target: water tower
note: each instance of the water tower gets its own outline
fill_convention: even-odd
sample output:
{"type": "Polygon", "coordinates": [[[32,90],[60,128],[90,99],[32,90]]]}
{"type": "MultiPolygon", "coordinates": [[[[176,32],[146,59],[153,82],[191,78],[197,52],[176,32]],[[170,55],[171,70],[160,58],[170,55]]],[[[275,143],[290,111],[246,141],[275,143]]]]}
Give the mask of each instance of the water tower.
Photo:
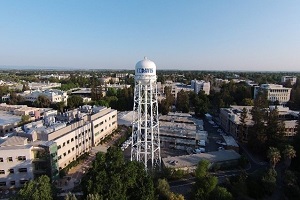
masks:
{"type": "Polygon", "coordinates": [[[134,100],[133,116],[132,131],[132,141],[131,156],[131,160],[135,160],[143,163],[146,169],[151,168],[160,168],[161,164],[160,148],[159,129],[158,103],[157,98],[157,86],[156,67],[155,63],[145,57],[145,58],[137,63],[135,67],[135,77],[134,100]]]}

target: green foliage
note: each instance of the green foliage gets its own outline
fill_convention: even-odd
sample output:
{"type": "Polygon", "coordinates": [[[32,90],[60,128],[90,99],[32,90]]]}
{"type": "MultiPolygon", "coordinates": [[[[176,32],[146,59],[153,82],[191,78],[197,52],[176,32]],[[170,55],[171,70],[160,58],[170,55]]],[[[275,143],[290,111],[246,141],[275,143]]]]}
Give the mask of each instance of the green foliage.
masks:
{"type": "Polygon", "coordinates": [[[85,177],[84,176],[82,180],[82,184],[83,190],[85,195],[90,194],[98,194],[104,199],[148,199],[154,199],[154,187],[152,179],[146,172],[142,163],[136,162],[125,162],[122,151],[118,148],[114,147],[110,147],[106,154],[98,153],[92,165],[85,177]]]}
{"type": "Polygon", "coordinates": [[[196,115],[201,117],[205,115],[208,111],[210,106],[209,98],[208,97],[204,92],[205,91],[200,91],[195,97],[192,101],[195,108],[195,113],[196,115]]]}
{"type": "Polygon", "coordinates": [[[165,86],[164,89],[164,93],[166,98],[162,100],[159,104],[159,112],[164,115],[168,114],[171,110],[170,109],[171,107],[174,103],[175,99],[171,92],[171,87],[167,86],[165,86]]]}
{"type": "Polygon", "coordinates": [[[103,198],[98,194],[88,194],[86,198],[86,200],[102,200],[103,198]]]}
{"type": "Polygon", "coordinates": [[[231,193],[226,190],[228,189],[218,186],[211,192],[211,194],[209,198],[211,200],[232,200],[233,198],[232,194],[231,193]]]}
{"type": "Polygon", "coordinates": [[[297,177],[297,174],[295,172],[287,170],[286,172],[285,170],[283,185],[284,193],[288,199],[290,199],[294,200],[299,199],[300,194],[299,179],[299,173],[297,177]]]}
{"type": "Polygon", "coordinates": [[[23,104],[25,102],[25,98],[23,96],[19,95],[15,92],[10,92],[10,99],[8,100],[8,104],[12,105],[23,104]]]}
{"type": "Polygon", "coordinates": [[[51,101],[46,97],[48,96],[43,95],[39,95],[37,99],[34,103],[35,108],[36,107],[43,108],[49,108],[51,104],[51,101]]]}
{"type": "Polygon", "coordinates": [[[176,108],[177,111],[182,111],[184,113],[188,113],[189,111],[190,106],[189,103],[189,97],[188,92],[186,92],[183,90],[182,90],[177,93],[176,108]]]}
{"type": "Polygon", "coordinates": [[[117,90],[114,88],[108,88],[108,90],[106,92],[106,96],[117,96],[117,90]]]}
{"type": "Polygon", "coordinates": [[[21,125],[25,124],[30,121],[30,116],[28,115],[23,115],[21,116],[21,120],[19,124],[20,125],[21,125]]]}
{"type": "Polygon", "coordinates": [[[161,200],[184,200],[184,196],[183,196],[179,194],[174,193],[170,191],[170,187],[166,179],[158,179],[158,181],[156,189],[159,196],[158,199],[161,200]]]}
{"type": "Polygon", "coordinates": [[[232,199],[232,196],[230,192],[228,192],[226,188],[218,187],[217,186],[218,181],[217,177],[209,175],[208,173],[209,163],[207,160],[203,160],[199,162],[195,172],[196,178],[196,182],[193,188],[192,195],[192,199],[198,200],[219,199],[232,199]]]}
{"type": "Polygon", "coordinates": [[[70,192],[65,196],[64,200],[77,200],[76,196],[70,192]]]}
{"type": "Polygon", "coordinates": [[[273,193],[275,189],[276,185],[276,178],[277,174],[275,170],[273,169],[268,169],[264,176],[262,178],[262,185],[265,191],[265,193],[269,195],[273,193]]]}
{"type": "Polygon", "coordinates": [[[198,164],[196,169],[195,171],[195,175],[197,178],[201,178],[206,176],[207,175],[210,163],[208,160],[201,160],[198,164]]]}
{"type": "Polygon", "coordinates": [[[267,158],[269,159],[270,163],[273,168],[274,169],[277,163],[280,161],[281,157],[280,151],[277,148],[273,147],[269,147],[268,151],[267,152],[267,158]]]}
{"type": "Polygon", "coordinates": [[[68,98],[67,103],[69,108],[73,109],[78,107],[82,105],[83,105],[83,98],[78,95],[73,95],[69,97],[68,98]]]}
{"type": "Polygon", "coordinates": [[[51,200],[53,199],[52,194],[52,190],[49,176],[43,175],[36,180],[32,180],[26,183],[25,185],[17,194],[13,199],[24,200],[51,200]]]}

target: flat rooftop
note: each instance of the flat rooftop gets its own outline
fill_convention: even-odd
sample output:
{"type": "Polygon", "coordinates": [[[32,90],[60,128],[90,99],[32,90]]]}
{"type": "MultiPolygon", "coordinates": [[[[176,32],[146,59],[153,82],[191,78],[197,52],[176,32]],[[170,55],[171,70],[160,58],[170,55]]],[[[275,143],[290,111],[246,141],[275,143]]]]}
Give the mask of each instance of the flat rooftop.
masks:
{"type": "Polygon", "coordinates": [[[0,111],[0,126],[11,124],[13,124],[17,123],[21,121],[21,116],[18,116],[7,113],[9,112],[4,111],[0,111]]]}
{"type": "Polygon", "coordinates": [[[188,155],[178,156],[172,157],[162,158],[164,165],[169,168],[176,168],[193,167],[197,165],[200,161],[205,159],[212,163],[228,161],[232,160],[236,160],[240,158],[240,154],[239,154],[233,150],[223,150],[221,151],[216,151],[207,153],[203,153],[188,155]]]}

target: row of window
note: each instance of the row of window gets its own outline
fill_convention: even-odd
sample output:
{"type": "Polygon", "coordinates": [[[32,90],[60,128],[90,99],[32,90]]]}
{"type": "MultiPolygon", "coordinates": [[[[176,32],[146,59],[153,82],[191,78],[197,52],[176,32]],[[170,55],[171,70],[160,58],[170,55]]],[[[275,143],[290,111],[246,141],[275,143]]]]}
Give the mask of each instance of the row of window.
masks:
{"type": "MultiPolygon", "coordinates": [[[[75,149],[73,146],[70,150],[67,151],[69,152],[64,152],[63,154],[64,158],[66,155],[71,153],[71,149],[72,151],[72,153],[75,149]]],[[[81,145],[81,143],[80,142],[77,146],[76,144],[76,149],[79,148],[81,145]]],[[[62,155],[60,155],[59,157],[58,155],[58,160],[62,159],[62,155]]],[[[82,144],[84,144],[84,140],[83,143],[82,144]]],[[[88,140],[87,139],[87,141],[88,141],[88,140]]]]}
{"type": "MultiPolygon", "coordinates": [[[[19,168],[18,171],[21,172],[27,172],[27,168],[19,168]]],[[[11,174],[14,174],[15,172],[15,170],[11,168],[12,169],[10,169],[7,171],[11,174]]],[[[5,170],[0,170],[0,174],[5,174],[5,170]]]]}
{"type": "MultiPolygon", "coordinates": [[[[67,142],[63,142],[62,146],[63,144],[63,147],[65,147],[67,143],[68,144],[71,142],[69,141],[74,142],[74,138],[71,138],[71,140],[67,140],[67,142]]],[[[91,138],[90,136],[87,140],[86,138],[86,142],[89,142],[87,141],[91,140],[91,138]]],[[[61,145],[58,145],[57,149],[61,149],[61,145]]],[[[75,136],[75,140],[79,137],[75,136]]],[[[83,142],[84,144],[84,141],[83,142]]],[[[79,144],[80,144],[80,143],[79,142],[79,144]]]]}
{"type": "MultiPolygon", "coordinates": [[[[26,156],[18,156],[16,159],[19,161],[25,161],[26,160],[26,156]]],[[[7,162],[13,162],[13,157],[7,157],[7,162]]],[[[0,162],[4,162],[4,158],[2,157],[0,157],[0,162]]]]}
{"type": "MultiPolygon", "coordinates": [[[[27,180],[21,180],[18,182],[22,185],[26,183],[27,182],[29,181],[27,180]]],[[[16,183],[17,182],[13,180],[9,182],[10,184],[10,186],[14,186],[16,183]]],[[[3,181],[1,182],[0,183],[0,188],[2,186],[6,186],[7,184],[7,183],[3,181]]]]}
{"type": "MultiPolygon", "coordinates": [[[[106,121],[102,121],[94,126],[94,128],[100,127],[99,126],[104,124],[104,122],[106,123],[107,122],[106,118],[105,120],[106,121]]],[[[116,115],[112,115],[112,117],[109,117],[109,121],[114,118],[116,117],[116,115]]],[[[114,122],[113,121],[113,123],[114,123],[114,122]]]]}

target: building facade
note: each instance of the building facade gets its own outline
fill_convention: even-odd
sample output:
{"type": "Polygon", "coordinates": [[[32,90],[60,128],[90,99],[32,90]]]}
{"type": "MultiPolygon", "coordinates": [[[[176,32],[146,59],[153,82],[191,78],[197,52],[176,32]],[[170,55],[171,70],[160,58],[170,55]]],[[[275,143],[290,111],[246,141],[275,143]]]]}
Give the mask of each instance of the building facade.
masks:
{"type": "Polygon", "coordinates": [[[205,94],[209,95],[210,93],[210,82],[206,82],[203,80],[197,81],[199,80],[192,80],[191,83],[191,88],[195,90],[194,91],[197,95],[200,91],[204,91],[205,94]]]}
{"type": "Polygon", "coordinates": [[[260,90],[265,91],[266,91],[268,101],[274,102],[278,101],[279,103],[284,105],[290,100],[291,88],[286,88],[281,85],[273,84],[262,84],[262,85],[254,87],[254,97],[255,99],[257,95],[260,90]]]}
{"type": "Polygon", "coordinates": [[[18,127],[13,135],[0,138],[0,187],[4,188],[19,187],[23,186],[25,182],[30,180],[43,174],[47,174],[53,180],[57,178],[60,171],[83,154],[89,152],[93,146],[98,145],[105,137],[113,132],[117,127],[117,111],[110,108],[102,107],[85,106],[60,114],[51,113],[45,116],[43,120],[33,122],[22,127],[18,127]]]}

